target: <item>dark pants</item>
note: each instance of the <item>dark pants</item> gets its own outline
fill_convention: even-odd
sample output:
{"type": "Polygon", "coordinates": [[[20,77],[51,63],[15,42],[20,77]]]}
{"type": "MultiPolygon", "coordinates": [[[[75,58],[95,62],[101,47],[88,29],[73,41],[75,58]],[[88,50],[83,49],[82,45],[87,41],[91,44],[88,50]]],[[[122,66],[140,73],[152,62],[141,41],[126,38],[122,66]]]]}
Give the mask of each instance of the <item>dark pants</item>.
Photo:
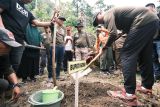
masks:
{"type": "Polygon", "coordinates": [[[141,71],[142,82],[142,86],[143,86],[148,89],[152,89],[152,87],[154,83],[154,79],[152,63],[152,55],[153,41],[152,39],[156,32],[158,27],[158,23],[155,21],[156,22],[152,22],[140,28],[136,29],[131,29],[128,34],[125,42],[123,47],[121,51],[121,58],[122,68],[124,79],[124,86],[127,93],[133,94],[135,93],[136,85],[136,76],[137,62],[138,57],[139,59],[139,66],[141,71]]]}
{"type": "Polygon", "coordinates": [[[68,61],[72,61],[73,59],[73,55],[72,51],[65,51],[64,57],[63,68],[64,66],[64,71],[67,71],[68,65],[68,61]]]}
{"type": "Polygon", "coordinates": [[[10,60],[12,67],[15,71],[16,73],[18,69],[20,64],[21,60],[23,54],[24,48],[23,46],[19,47],[15,47],[11,49],[10,54],[10,60]]]}
{"type": "Polygon", "coordinates": [[[0,79],[0,94],[1,94],[8,89],[9,85],[8,81],[4,79],[0,79]]]}
{"type": "MultiPolygon", "coordinates": [[[[55,55],[56,61],[56,78],[59,78],[60,74],[60,69],[63,61],[64,55],[64,46],[60,45],[56,45],[56,51],[55,55]]],[[[52,78],[52,46],[50,49],[50,57],[48,61],[48,78],[52,78]]]]}
{"type": "Polygon", "coordinates": [[[153,68],[155,79],[159,77],[160,77],[160,64],[158,59],[159,57],[158,53],[159,49],[158,48],[160,44],[160,41],[157,41],[153,43],[153,52],[152,56],[153,60],[153,68]]]}
{"type": "Polygon", "coordinates": [[[46,50],[40,50],[40,68],[39,73],[42,74],[44,73],[44,69],[46,66],[46,61],[47,57],[46,50]]]}
{"type": "Polygon", "coordinates": [[[17,76],[22,78],[23,79],[27,79],[27,77],[31,77],[29,78],[34,79],[35,75],[38,75],[39,73],[39,63],[40,51],[39,49],[25,48],[22,58],[21,63],[18,70],[17,75],[17,76]]]}

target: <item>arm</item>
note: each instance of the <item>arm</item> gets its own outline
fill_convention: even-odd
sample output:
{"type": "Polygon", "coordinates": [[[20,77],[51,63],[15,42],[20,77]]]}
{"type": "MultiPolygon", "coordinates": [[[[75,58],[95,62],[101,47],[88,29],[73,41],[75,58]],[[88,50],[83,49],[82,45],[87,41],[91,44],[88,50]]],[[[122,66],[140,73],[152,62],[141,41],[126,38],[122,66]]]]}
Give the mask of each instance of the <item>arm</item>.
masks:
{"type": "Polygon", "coordinates": [[[0,7],[0,27],[5,28],[2,20],[1,14],[3,11],[2,7],[1,9],[0,7]]]}
{"type": "Polygon", "coordinates": [[[52,22],[40,22],[39,20],[35,19],[31,22],[36,26],[39,27],[45,27],[53,25],[52,24],[52,22]]]}
{"type": "Polygon", "coordinates": [[[100,49],[99,42],[100,42],[98,37],[97,36],[96,41],[94,46],[96,53],[99,53],[99,47],[100,49]]]}
{"type": "Polygon", "coordinates": [[[11,73],[8,77],[9,82],[13,83],[13,87],[12,98],[13,100],[17,101],[17,98],[18,100],[20,93],[20,89],[18,85],[17,87],[18,81],[17,77],[15,73],[11,73]]]}

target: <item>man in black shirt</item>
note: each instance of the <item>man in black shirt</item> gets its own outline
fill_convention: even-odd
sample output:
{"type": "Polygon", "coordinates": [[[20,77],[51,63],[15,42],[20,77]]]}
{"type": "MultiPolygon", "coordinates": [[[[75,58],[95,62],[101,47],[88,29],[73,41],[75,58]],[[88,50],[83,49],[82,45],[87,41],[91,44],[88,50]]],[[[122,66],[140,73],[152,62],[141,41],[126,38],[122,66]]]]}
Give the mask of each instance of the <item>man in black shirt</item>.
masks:
{"type": "MultiPolygon", "coordinates": [[[[36,26],[41,27],[50,26],[51,24],[51,22],[41,22],[35,19],[35,18],[32,14],[32,13],[27,10],[24,5],[32,2],[32,0],[0,0],[0,21],[4,27],[13,33],[16,41],[21,44],[23,44],[23,40],[24,42],[26,28],[28,23],[30,23],[36,26]]],[[[14,70],[17,71],[18,68],[20,63],[21,58],[23,53],[24,47],[22,46],[20,47],[16,47],[11,49],[10,56],[10,60],[14,70]]]]}
{"type": "MultiPolygon", "coordinates": [[[[121,58],[122,68],[124,79],[124,85],[125,91],[108,91],[108,94],[114,97],[117,97],[124,100],[129,101],[136,101],[136,97],[135,93],[136,87],[136,78],[137,60],[139,57],[139,63],[141,71],[142,83],[140,87],[137,87],[137,91],[147,94],[152,94],[152,87],[154,83],[154,78],[152,66],[152,45],[153,37],[156,33],[158,29],[158,17],[152,12],[148,9],[144,7],[120,7],[116,8],[113,8],[106,12],[105,14],[101,13],[96,14],[94,20],[93,25],[96,26],[102,23],[108,29],[109,33],[109,38],[104,49],[108,47],[116,40],[117,34],[117,30],[122,30],[125,34],[126,32],[127,36],[122,49],[121,52],[121,58]]],[[[99,52],[103,52],[103,49],[102,51],[99,52]]]]}

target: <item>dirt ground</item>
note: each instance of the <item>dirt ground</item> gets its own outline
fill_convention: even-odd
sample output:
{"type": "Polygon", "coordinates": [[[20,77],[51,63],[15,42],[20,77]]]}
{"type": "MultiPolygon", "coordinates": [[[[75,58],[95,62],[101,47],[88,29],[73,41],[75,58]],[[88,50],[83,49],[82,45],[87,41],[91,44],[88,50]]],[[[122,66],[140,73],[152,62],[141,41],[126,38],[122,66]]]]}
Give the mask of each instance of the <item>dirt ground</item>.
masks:
{"type": "MultiPolygon", "coordinates": [[[[91,73],[84,77],[80,79],[79,90],[79,107],[127,107],[127,105],[122,101],[118,99],[112,98],[109,95],[108,97],[107,91],[110,90],[116,90],[121,89],[119,88],[123,86],[123,82],[122,75],[109,75],[101,73],[100,72],[96,67],[92,67],[93,71],[91,73]]],[[[22,87],[22,91],[23,93],[19,100],[16,104],[12,104],[12,106],[10,107],[30,107],[30,104],[27,102],[28,98],[33,92],[44,89],[49,89],[54,87],[53,84],[48,84],[44,81],[47,79],[47,73],[46,75],[40,76],[37,77],[37,81],[35,82],[31,82],[26,84],[22,87]]],[[[58,87],[58,89],[62,91],[64,93],[64,97],[61,103],[61,107],[74,107],[74,91],[75,93],[74,86],[74,80],[68,75],[64,73],[62,73],[62,77],[65,78],[65,81],[57,81],[58,87]]],[[[160,85],[159,83],[155,83],[153,90],[155,96],[151,98],[145,98],[147,97],[138,93],[138,95],[137,93],[138,99],[143,105],[142,107],[160,107],[160,85]]],[[[140,79],[138,75],[137,77],[137,83],[141,82],[140,81],[140,79]]]]}

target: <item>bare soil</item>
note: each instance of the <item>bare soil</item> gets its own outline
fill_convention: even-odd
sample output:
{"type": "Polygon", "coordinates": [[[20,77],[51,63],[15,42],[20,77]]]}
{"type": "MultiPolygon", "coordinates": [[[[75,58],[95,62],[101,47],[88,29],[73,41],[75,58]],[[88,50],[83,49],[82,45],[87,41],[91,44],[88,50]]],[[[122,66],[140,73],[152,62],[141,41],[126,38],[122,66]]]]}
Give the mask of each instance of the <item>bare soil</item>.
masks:
{"type": "MultiPolygon", "coordinates": [[[[113,98],[109,96],[108,97],[107,91],[110,90],[119,90],[123,85],[123,78],[121,74],[117,75],[112,75],[114,74],[109,75],[101,73],[100,72],[96,67],[92,67],[93,71],[91,73],[84,77],[80,79],[79,90],[79,107],[127,107],[126,103],[118,99],[113,98]]],[[[53,88],[54,87],[53,84],[49,84],[44,81],[47,79],[47,74],[42,76],[37,77],[37,81],[36,82],[32,82],[25,84],[26,85],[22,87],[22,91],[23,93],[19,100],[16,104],[12,104],[12,106],[10,107],[28,107],[32,106],[27,102],[29,96],[36,91],[49,88],[53,88]]],[[[74,82],[73,78],[68,75],[69,74],[62,73],[62,77],[65,78],[65,81],[57,81],[58,87],[58,89],[62,91],[64,93],[64,97],[61,103],[61,107],[74,107],[74,91],[75,93],[74,86],[74,82]]],[[[137,93],[138,99],[144,105],[141,107],[160,107],[160,84],[156,82],[153,88],[154,96],[152,97],[147,97],[141,94],[137,93]]],[[[140,79],[138,75],[137,78],[137,83],[139,83],[140,79]]]]}

